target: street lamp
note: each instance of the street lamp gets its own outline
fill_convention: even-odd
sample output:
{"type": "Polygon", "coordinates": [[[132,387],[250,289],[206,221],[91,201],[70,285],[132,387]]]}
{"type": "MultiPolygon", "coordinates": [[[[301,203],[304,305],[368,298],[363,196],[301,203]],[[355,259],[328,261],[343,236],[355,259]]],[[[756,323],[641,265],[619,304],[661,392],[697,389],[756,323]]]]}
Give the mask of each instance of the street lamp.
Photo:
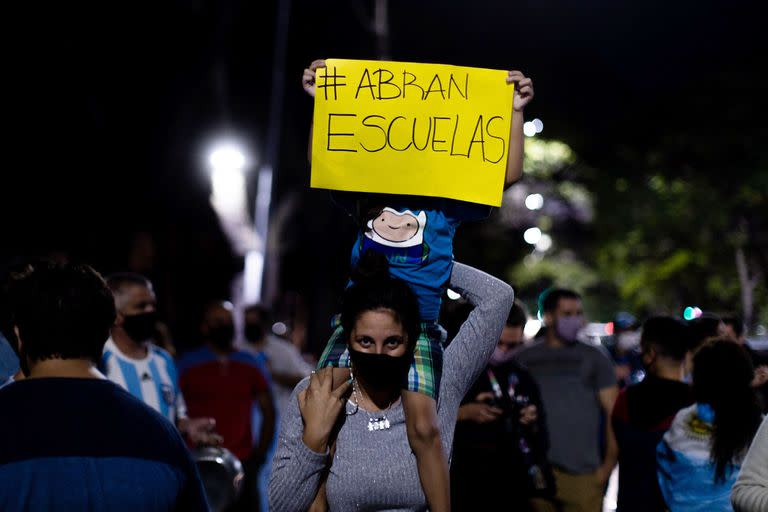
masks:
{"type": "Polygon", "coordinates": [[[232,140],[221,140],[212,145],[207,156],[207,161],[210,174],[212,189],[211,201],[218,214],[225,218],[231,218],[239,216],[241,212],[245,211],[246,204],[245,183],[245,171],[249,163],[244,146],[232,140]]]}
{"type": "MultiPolygon", "coordinates": [[[[207,155],[207,160],[212,186],[211,203],[219,218],[221,225],[235,252],[245,258],[242,299],[246,304],[259,302],[261,295],[265,255],[265,241],[249,217],[249,209],[247,205],[246,180],[246,172],[252,163],[245,145],[231,138],[224,138],[211,145],[207,155]]],[[[262,195],[262,177],[260,174],[258,195],[262,195]]]]}

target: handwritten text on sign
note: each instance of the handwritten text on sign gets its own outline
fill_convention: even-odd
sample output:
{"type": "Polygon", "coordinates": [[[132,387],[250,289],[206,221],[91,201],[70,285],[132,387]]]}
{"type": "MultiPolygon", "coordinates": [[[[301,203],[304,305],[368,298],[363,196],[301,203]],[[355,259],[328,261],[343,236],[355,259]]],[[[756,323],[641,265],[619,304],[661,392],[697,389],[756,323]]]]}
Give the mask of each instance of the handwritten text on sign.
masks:
{"type": "Polygon", "coordinates": [[[429,64],[328,59],[325,68],[317,69],[315,103],[311,186],[325,189],[444,197],[496,206],[500,205],[507,160],[513,93],[513,86],[506,84],[507,71],[429,64]]]}

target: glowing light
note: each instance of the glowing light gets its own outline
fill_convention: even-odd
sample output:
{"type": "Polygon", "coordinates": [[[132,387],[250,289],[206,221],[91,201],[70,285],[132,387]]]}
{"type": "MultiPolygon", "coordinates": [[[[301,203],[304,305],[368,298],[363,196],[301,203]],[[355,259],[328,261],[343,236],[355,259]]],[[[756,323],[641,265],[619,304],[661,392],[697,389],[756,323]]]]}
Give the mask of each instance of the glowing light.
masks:
{"type": "Polygon", "coordinates": [[[535,136],[537,132],[536,129],[535,125],[531,122],[525,122],[523,126],[523,129],[524,133],[527,137],[531,137],[535,136]]]}
{"type": "Polygon", "coordinates": [[[217,202],[227,210],[238,210],[245,206],[245,198],[244,194],[245,180],[243,173],[229,169],[213,169],[211,176],[212,188],[213,196],[217,202]]]}
{"type": "Polygon", "coordinates": [[[553,243],[552,239],[547,233],[542,233],[540,239],[535,245],[536,250],[541,252],[545,252],[551,248],[553,243]]]}
{"type": "Polygon", "coordinates": [[[537,227],[533,227],[528,229],[524,233],[523,238],[528,244],[535,245],[541,240],[542,234],[541,230],[537,227]]]}
{"type": "Polygon", "coordinates": [[[544,125],[542,121],[540,119],[536,118],[532,121],[532,125],[533,124],[535,129],[535,133],[541,133],[543,130],[544,125]]]}
{"type": "Polygon", "coordinates": [[[524,334],[526,338],[531,339],[536,336],[536,335],[540,329],[542,324],[541,320],[537,319],[529,319],[526,323],[524,327],[524,334]]]}
{"type": "Polygon", "coordinates": [[[230,142],[222,142],[213,147],[208,157],[208,162],[213,172],[219,171],[242,172],[245,168],[247,159],[243,150],[237,143],[230,142]]]}
{"type": "Polygon", "coordinates": [[[683,316],[685,320],[692,320],[698,318],[702,316],[703,312],[699,307],[693,306],[689,306],[685,308],[683,316]]]}
{"type": "Polygon", "coordinates": [[[231,139],[223,139],[211,145],[207,155],[207,161],[211,179],[212,191],[212,202],[219,215],[231,219],[242,216],[247,215],[246,198],[246,182],[244,174],[249,161],[243,146],[231,139]]]}
{"type": "Polygon", "coordinates": [[[453,290],[449,288],[446,290],[447,296],[450,300],[457,300],[461,298],[461,295],[453,290]]]}
{"type": "Polygon", "coordinates": [[[283,336],[287,333],[288,329],[285,323],[281,322],[277,322],[272,325],[272,332],[277,335],[279,336],[283,336]]]}
{"type": "Polygon", "coordinates": [[[535,193],[536,194],[531,194],[526,197],[525,202],[525,206],[530,210],[538,210],[542,208],[544,203],[544,199],[541,194],[535,193]]]}
{"type": "Polygon", "coordinates": [[[263,277],[264,257],[262,252],[258,250],[253,250],[248,252],[245,259],[244,272],[244,284],[243,299],[246,304],[258,303],[261,299],[262,281],[263,277]]]}
{"type": "Polygon", "coordinates": [[[613,335],[614,333],[614,324],[613,322],[609,322],[605,324],[605,326],[604,330],[606,335],[613,335]]]}

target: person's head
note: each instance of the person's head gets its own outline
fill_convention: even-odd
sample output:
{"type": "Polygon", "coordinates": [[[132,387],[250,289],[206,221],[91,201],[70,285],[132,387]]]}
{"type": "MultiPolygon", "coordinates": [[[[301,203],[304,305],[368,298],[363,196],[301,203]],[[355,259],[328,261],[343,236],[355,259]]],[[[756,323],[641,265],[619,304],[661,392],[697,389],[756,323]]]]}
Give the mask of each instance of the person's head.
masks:
{"type": "Polygon", "coordinates": [[[512,359],[518,348],[522,346],[525,340],[524,335],[524,328],[527,321],[527,315],[523,305],[519,301],[515,300],[506,321],[496,347],[490,359],[489,364],[493,366],[498,366],[508,362],[512,359]]]}
{"type": "Polygon", "coordinates": [[[346,336],[355,377],[374,389],[391,388],[399,385],[410,364],[410,359],[421,331],[418,301],[408,284],[389,275],[387,261],[381,254],[368,250],[362,257],[358,267],[353,275],[353,284],[346,289],[342,298],[341,325],[346,336]]]}
{"type": "Polygon", "coordinates": [[[524,329],[528,318],[525,310],[523,306],[519,301],[515,300],[505,323],[497,346],[500,350],[507,351],[511,351],[521,346],[524,342],[524,329]]]}
{"type": "Polygon", "coordinates": [[[455,291],[451,290],[450,292],[446,291],[443,295],[443,299],[441,305],[440,317],[439,324],[446,330],[447,336],[446,343],[450,343],[455,337],[475,307],[464,297],[460,295],[455,295],[455,291]]]}
{"type": "Polygon", "coordinates": [[[716,481],[722,481],[726,474],[726,470],[732,463],[734,458],[740,455],[748,448],[761,421],[761,410],[751,383],[754,376],[754,368],[748,355],[741,346],[726,338],[713,338],[704,343],[695,353],[693,359],[693,390],[696,402],[709,405],[714,411],[714,422],[711,456],[715,465],[716,481]]]}
{"type": "Polygon", "coordinates": [[[244,314],[245,324],[244,334],[247,341],[251,343],[260,343],[270,331],[272,323],[271,318],[272,318],[271,311],[265,306],[261,304],[254,304],[245,308],[244,314]]]}
{"type": "Polygon", "coordinates": [[[665,369],[677,370],[681,368],[688,350],[688,326],[680,319],[669,316],[654,316],[647,319],[643,324],[640,342],[643,364],[648,373],[657,375],[665,369]]]}
{"type": "Polygon", "coordinates": [[[739,315],[731,313],[721,316],[722,324],[722,332],[723,336],[731,339],[742,345],[745,343],[744,330],[744,323],[742,319],[739,315]]]}
{"type": "Polygon", "coordinates": [[[619,353],[625,353],[633,350],[639,345],[641,336],[640,327],[640,323],[634,315],[625,311],[621,311],[616,314],[613,320],[615,347],[619,353]]]}
{"type": "Polygon", "coordinates": [[[226,301],[215,301],[208,303],[204,309],[201,331],[204,340],[218,350],[227,351],[232,349],[234,342],[235,333],[234,322],[234,309],[232,304],[226,301]]]}
{"type": "Polygon", "coordinates": [[[86,360],[94,364],[98,363],[116,315],[113,296],[103,279],[97,272],[87,265],[66,263],[62,264],[42,263],[35,265],[32,271],[21,281],[18,291],[14,296],[14,307],[13,322],[20,356],[28,365],[27,376],[39,362],[53,359],[62,360],[86,360]]]}
{"type": "Polygon", "coordinates": [[[688,321],[689,329],[689,350],[692,352],[702,345],[706,340],[723,335],[723,324],[720,317],[711,313],[704,313],[699,317],[692,320],[688,321]]]}
{"type": "Polygon", "coordinates": [[[545,291],[541,304],[541,308],[548,335],[565,344],[572,344],[576,342],[578,332],[584,327],[585,323],[581,296],[573,290],[558,288],[545,291]]]}
{"type": "Polygon", "coordinates": [[[150,340],[154,334],[157,321],[156,298],[152,283],[145,277],[138,273],[114,273],[107,277],[106,282],[113,294],[117,312],[114,329],[124,332],[133,342],[140,343],[150,340]]]}

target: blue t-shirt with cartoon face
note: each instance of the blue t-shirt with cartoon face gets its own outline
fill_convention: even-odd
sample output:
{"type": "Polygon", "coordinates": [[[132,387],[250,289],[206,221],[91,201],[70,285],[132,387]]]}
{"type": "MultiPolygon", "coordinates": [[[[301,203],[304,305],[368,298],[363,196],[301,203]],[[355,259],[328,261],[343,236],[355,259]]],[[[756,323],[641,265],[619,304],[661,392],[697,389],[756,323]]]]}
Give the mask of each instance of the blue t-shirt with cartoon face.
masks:
{"type": "MultiPolygon", "coordinates": [[[[425,322],[436,322],[439,316],[442,295],[449,282],[453,264],[453,240],[456,229],[462,221],[484,218],[489,214],[490,207],[482,205],[443,199],[408,196],[374,196],[366,194],[368,202],[376,202],[379,206],[373,209],[374,215],[362,215],[370,218],[361,220],[365,222],[352,249],[351,262],[353,269],[365,251],[374,250],[387,256],[391,276],[407,281],[418,298],[421,319],[425,322]]],[[[334,200],[356,217],[357,201],[362,195],[346,193],[334,193],[334,200]]]]}

